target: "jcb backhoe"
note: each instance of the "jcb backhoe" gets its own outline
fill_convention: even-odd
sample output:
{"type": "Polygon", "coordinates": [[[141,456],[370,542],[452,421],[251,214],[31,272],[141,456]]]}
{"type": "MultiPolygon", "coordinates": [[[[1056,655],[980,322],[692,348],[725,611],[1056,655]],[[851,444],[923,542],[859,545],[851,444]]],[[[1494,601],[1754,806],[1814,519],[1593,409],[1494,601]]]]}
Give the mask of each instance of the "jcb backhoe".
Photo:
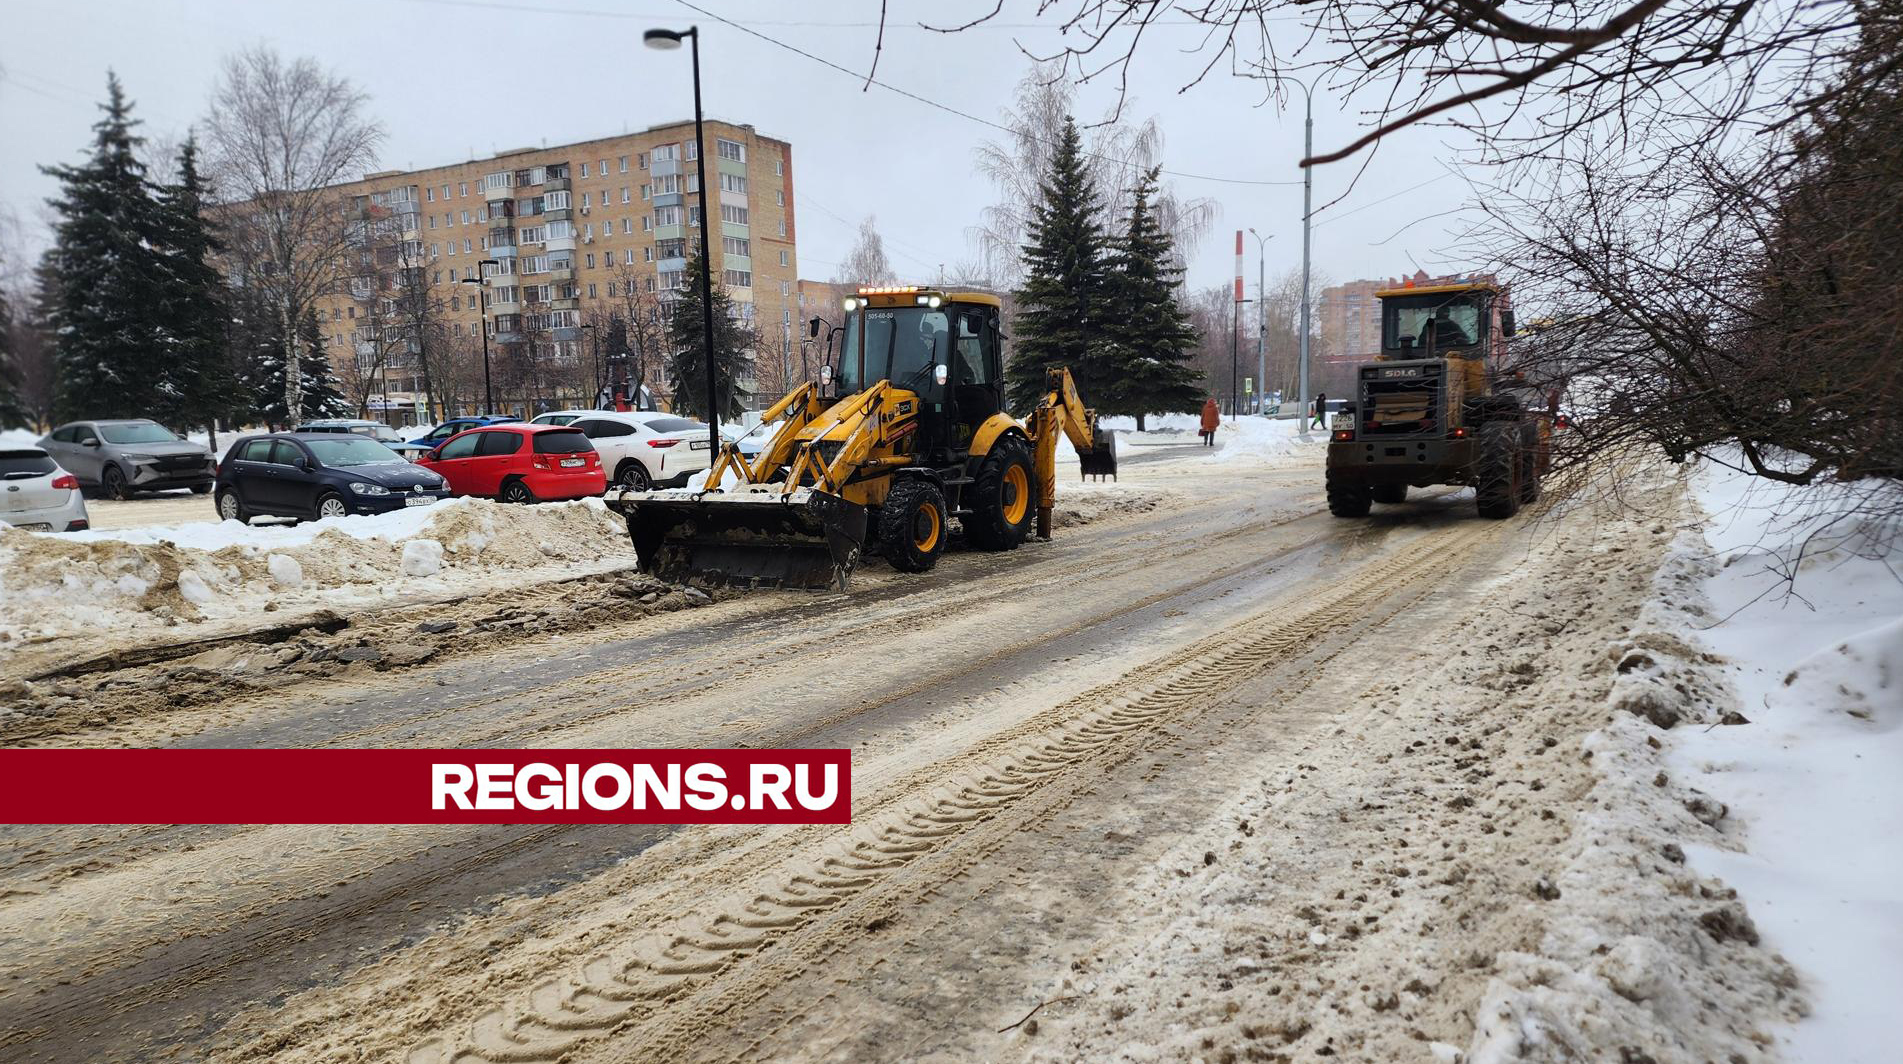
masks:
{"type": "Polygon", "coordinates": [[[1504,290],[1489,281],[1467,281],[1429,286],[1407,286],[1376,292],[1382,315],[1382,349],[1374,362],[1359,367],[1353,411],[1333,416],[1326,469],[1328,507],[1336,517],[1366,517],[1373,503],[1403,503],[1409,486],[1474,485],[1481,516],[1504,519],[1538,498],[1547,468],[1554,410],[1520,394],[1528,390],[1505,371],[1505,341],[1514,334],[1513,314],[1504,290]]]}
{"type": "Polygon", "coordinates": [[[985,550],[1012,550],[1032,533],[1049,538],[1058,435],[1071,439],[1085,476],[1116,476],[1114,433],[1099,429],[1095,413],[1083,406],[1067,369],[1050,370],[1047,393],[1024,423],[1005,412],[998,299],[990,295],[903,287],[862,288],[844,300],[845,323],[830,334],[819,383],[805,383],[762,413],[762,425],[778,425],[769,443],[750,462],[732,442],[716,456],[703,488],[611,494],[608,505],[625,515],[642,569],[667,579],[716,586],[842,588],[868,548],[876,548],[901,571],[928,571],[944,550],[954,518],[971,544],[985,550]]]}

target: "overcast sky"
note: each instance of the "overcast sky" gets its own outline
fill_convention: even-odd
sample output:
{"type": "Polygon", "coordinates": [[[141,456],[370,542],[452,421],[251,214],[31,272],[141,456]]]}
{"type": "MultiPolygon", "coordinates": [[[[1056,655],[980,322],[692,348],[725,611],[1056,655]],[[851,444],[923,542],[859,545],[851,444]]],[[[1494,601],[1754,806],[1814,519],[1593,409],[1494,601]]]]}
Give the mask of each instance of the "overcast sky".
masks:
{"type": "MultiPolygon", "coordinates": [[[[256,42],[316,58],[367,90],[388,133],[381,164],[390,169],[437,165],[514,147],[572,142],[692,116],[688,56],[644,49],[639,36],[647,26],[702,26],[705,106],[709,115],[748,124],[793,144],[801,276],[829,280],[863,215],[876,215],[894,266],[905,279],[931,280],[938,267],[976,258],[967,234],[994,191],[973,169],[973,149],[998,131],[855,79],[668,0],[331,0],[9,0],[8,31],[0,46],[0,207],[17,219],[30,256],[46,243],[43,201],[55,190],[37,164],[77,161],[86,148],[109,66],[119,73],[150,135],[177,138],[202,115],[221,55],[256,42]]],[[[1191,284],[1223,284],[1233,273],[1233,232],[1253,226],[1267,236],[1269,274],[1300,265],[1302,94],[1286,112],[1263,100],[1261,82],[1231,76],[1225,61],[1198,86],[1179,92],[1209,57],[1189,54],[1205,31],[1177,24],[1153,27],[1130,79],[1130,115],[1158,118],[1166,138],[1163,164],[1170,170],[1274,185],[1173,178],[1179,193],[1218,200],[1216,231],[1189,255],[1191,284]]],[[[1411,266],[1463,268],[1444,256],[1465,188],[1452,169],[1453,133],[1429,128],[1391,138],[1341,203],[1361,159],[1320,168],[1315,178],[1314,268],[1331,279],[1390,276],[1411,266]]],[[[997,121],[1030,64],[1022,52],[1047,52],[1062,41],[1053,23],[1039,24],[1027,9],[951,37],[926,31],[916,23],[956,24],[991,9],[984,0],[918,4],[893,0],[878,72],[880,80],[975,116],[997,121]]],[[[710,11],[767,37],[863,73],[874,58],[877,0],[804,3],[702,0],[710,11]]],[[[1318,150],[1343,144],[1362,124],[1361,105],[1324,89],[1316,93],[1315,136],[1318,150]]],[[[1115,98],[1114,84],[1081,88],[1080,113],[1099,116],[1115,98]]],[[[1249,239],[1246,277],[1256,283],[1256,243],[1249,239]]],[[[1303,29],[1291,21],[1284,44],[1297,46],[1303,29]]]]}

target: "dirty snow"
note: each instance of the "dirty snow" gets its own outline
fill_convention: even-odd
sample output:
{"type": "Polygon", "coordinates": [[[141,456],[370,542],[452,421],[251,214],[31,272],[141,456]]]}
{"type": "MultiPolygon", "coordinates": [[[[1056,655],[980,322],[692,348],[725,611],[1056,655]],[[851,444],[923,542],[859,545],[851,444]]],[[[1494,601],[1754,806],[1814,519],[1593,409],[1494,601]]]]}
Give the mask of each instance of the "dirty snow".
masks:
{"type": "Polygon", "coordinates": [[[521,507],[474,499],[456,500],[379,516],[350,516],[292,526],[251,527],[234,521],[51,535],[0,526],[0,649],[64,637],[197,624],[297,608],[356,606],[439,596],[494,586],[496,579],[540,579],[625,567],[634,561],[623,524],[599,499],[521,507]]]}

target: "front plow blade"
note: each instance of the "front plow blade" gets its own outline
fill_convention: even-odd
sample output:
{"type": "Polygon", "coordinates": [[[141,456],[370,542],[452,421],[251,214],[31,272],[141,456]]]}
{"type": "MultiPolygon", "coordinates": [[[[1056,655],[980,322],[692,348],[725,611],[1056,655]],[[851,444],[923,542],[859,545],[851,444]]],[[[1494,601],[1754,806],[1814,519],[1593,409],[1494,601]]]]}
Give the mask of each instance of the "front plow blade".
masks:
{"type": "Polygon", "coordinates": [[[800,489],[788,495],[772,492],[706,493],[680,490],[626,494],[607,502],[625,516],[641,569],[667,581],[717,587],[760,588],[844,589],[863,552],[867,523],[867,508],[813,489],[800,489]]]}
{"type": "Polygon", "coordinates": [[[1117,462],[1114,430],[1099,430],[1095,435],[1096,446],[1092,451],[1078,451],[1081,473],[1084,478],[1097,478],[1108,477],[1114,480],[1117,476],[1117,462]]]}

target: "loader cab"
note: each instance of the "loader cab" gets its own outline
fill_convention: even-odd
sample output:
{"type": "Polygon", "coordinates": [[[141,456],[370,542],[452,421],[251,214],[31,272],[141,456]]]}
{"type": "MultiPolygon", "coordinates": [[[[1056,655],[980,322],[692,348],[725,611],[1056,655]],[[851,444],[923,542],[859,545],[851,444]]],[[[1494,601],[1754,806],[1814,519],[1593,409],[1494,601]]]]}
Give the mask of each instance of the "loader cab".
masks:
{"type": "Polygon", "coordinates": [[[999,301],[995,297],[973,293],[947,293],[910,288],[868,288],[844,300],[846,316],[831,375],[831,394],[841,398],[861,392],[881,379],[916,396],[919,406],[921,453],[942,457],[967,449],[979,425],[1004,409],[999,301]]]}
{"type": "Polygon", "coordinates": [[[1488,281],[1383,290],[1377,294],[1382,310],[1382,360],[1400,360],[1425,358],[1500,359],[1503,355],[1503,338],[1511,333],[1512,312],[1502,290],[1488,281]]]}

